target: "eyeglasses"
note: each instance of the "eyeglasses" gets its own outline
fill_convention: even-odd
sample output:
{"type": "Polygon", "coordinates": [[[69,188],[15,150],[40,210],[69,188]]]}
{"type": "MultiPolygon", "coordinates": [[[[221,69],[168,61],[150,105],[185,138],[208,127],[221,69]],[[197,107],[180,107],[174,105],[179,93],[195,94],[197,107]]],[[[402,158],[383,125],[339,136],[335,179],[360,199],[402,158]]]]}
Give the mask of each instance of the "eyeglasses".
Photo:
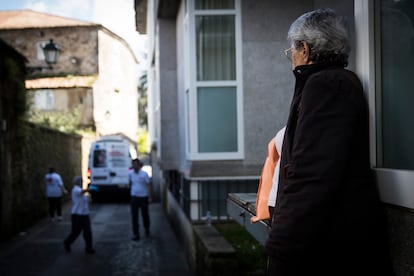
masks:
{"type": "Polygon", "coordinates": [[[284,52],[287,58],[291,61],[292,59],[292,53],[293,47],[291,47],[285,50],[284,51],[284,52]]]}

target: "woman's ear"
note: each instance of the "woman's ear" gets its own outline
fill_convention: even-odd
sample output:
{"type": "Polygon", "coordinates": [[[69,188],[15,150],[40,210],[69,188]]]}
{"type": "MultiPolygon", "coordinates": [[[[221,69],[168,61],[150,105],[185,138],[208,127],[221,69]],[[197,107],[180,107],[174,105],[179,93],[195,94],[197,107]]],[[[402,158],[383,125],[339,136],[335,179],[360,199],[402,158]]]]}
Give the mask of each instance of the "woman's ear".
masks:
{"type": "Polygon", "coordinates": [[[302,56],[302,57],[306,64],[309,64],[313,62],[310,59],[310,48],[308,43],[304,42],[300,43],[302,44],[301,47],[302,45],[300,52],[302,56]]]}

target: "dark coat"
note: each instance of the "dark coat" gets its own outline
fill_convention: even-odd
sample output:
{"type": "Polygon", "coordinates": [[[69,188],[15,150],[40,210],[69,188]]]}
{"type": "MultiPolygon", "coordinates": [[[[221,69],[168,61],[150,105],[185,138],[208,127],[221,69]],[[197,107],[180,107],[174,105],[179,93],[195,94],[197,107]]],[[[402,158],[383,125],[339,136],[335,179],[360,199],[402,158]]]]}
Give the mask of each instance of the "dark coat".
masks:
{"type": "Polygon", "coordinates": [[[273,274],[279,276],[296,275],[392,275],[388,253],[385,218],[370,165],[368,105],[364,96],[362,86],[356,75],[340,66],[319,64],[299,66],[295,69],[296,85],[286,129],[281,158],[278,195],[272,226],[266,246],[270,260],[273,274]]]}

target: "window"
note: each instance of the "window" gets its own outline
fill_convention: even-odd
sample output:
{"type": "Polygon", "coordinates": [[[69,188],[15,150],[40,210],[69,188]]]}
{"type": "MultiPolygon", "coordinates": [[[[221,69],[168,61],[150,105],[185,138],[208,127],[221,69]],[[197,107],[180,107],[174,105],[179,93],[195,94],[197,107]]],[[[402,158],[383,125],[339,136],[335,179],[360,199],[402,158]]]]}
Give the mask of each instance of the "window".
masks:
{"type": "Polygon", "coordinates": [[[235,159],[243,157],[242,106],[241,66],[240,9],[239,0],[232,1],[206,0],[196,0],[194,8],[191,7],[193,1],[188,1],[189,11],[193,11],[193,16],[188,16],[193,22],[194,29],[189,31],[190,55],[189,61],[192,74],[189,81],[190,85],[187,95],[187,117],[189,128],[189,141],[188,146],[190,159],[235,159]]]}
{"type": "Polygon", "coordinates": [[[379,39],[381,47],[378,53],[380,66],[377,74],[380,75],[379,87],[380,95],[377,105],[377,116],[380,120],[378,151],[379,153],[377,163],[378,166],[386,168],[406,170],[414,170],[414,149],[413,145],[414,137],[414,99],[414,95],[413,90],[414,84],[412,64],[414,60],[414,5],[412,0],[381,0],[379,10],[379,20],[376,35],[379,39]]]}
{"type": "Polygon", "coordinates": [[[101,167],[106,167],[106,150],[104,149],[98,149],[93,152],[93,166],[96,167],[100,168],[101,167]]]}
{"type": "Polygon", "coordinates": [[[222,1],[224,0],[196,0],[195,3],[196,3],[195,6],[196,10],[211,9],[234,9],[234,1],[232,0],[228,0],[222,1]]]}
{"type": "Polygon", "coordinates": [[[196,48],[197,70],[197,81],[203,81],[226,80],[236,80],[235,41],[235,23],[234,16],[230,15],[225,15],[221,16],[196,16],[196,48]]]}
{"type": "Polygon", "coordinates": [[[46,59],[45,58],[43,48],[48,42],[49,41],[45,41],[41,42],[37,42],[36,45],[36,51],[37,59],[41,61],[46,59]]]}
{"type": "Polygon", "coordinates": [[[412,69],[407,64],[413,60],[413,6],[414,1],[404,0],[355,0],[354,4],[355,10],[356,42],[356,66],[357,72],[363,83],[365,92],[367,93],[372,116],[370,133],[371,137],[371,161],[375,171],[381,199],[387,203],[414,209],[414,182],[414,164],[411,157],[414,152],[412,145],[414,124],[412,119],[414,111],[411,107],[414,101],[412,90],[413,83],[412,76],[412,69]]]}
{"type": "Polygon", "coordinates": [[[199,87],[197,98],[198,102],[197,106],[198,110],[198,122],[199,152],[237,152],[237,119],[236,92],[235,88],[229,87],[199,87]]]}
{"type": "Polygon", "coordinates": [[[55,102],[54,93],[50,90],[37,90],[34,95],[34,108],[38,110],[54,110],[55,108],[55,102]]]}

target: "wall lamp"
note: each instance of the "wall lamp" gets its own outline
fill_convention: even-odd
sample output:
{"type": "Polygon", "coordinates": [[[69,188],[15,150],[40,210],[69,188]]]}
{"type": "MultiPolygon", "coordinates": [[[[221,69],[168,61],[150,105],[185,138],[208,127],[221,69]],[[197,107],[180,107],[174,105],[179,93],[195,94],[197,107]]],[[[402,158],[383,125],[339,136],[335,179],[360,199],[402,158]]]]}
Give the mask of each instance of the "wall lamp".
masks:
{"type": "Polygon", "coordinates": [[[47,66],[39,66],[27,67],[29,73],[33,73],[37,71],[41,71],[44,69],[49,69],[49,70],[53,69],[52,64],[56,63],[59,57],[60,48],[53,41],[53,39],[50,39],[49,43],[42,47],[45,59],[45,62],[49,65],[47,66]]]}

